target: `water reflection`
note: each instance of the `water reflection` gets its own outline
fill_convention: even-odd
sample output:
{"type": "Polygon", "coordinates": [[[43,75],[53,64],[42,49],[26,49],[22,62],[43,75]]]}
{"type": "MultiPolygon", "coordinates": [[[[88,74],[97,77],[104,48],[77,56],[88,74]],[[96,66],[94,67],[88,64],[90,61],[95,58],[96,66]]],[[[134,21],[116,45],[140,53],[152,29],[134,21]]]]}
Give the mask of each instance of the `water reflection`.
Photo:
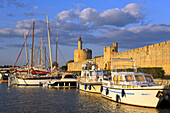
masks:
{"type": "Polygon", "coordinates": [[[30,113],[39,112],[51,112],[64,113],[91,112],[99,112],[106,113],[104,112],[111,113],[155,113],[162,112],[160,113],[169,112],[170,110],[166,109],[160,110],[149,108],[136,107],[122,104],[118,104],[112,101],[108,100],[104,98],[99,94],[96,94],[82,91],[75,89],[59,89],[51,88],[51,89],[40,87],[19,87],[15,86],[8,89],[7,84],[5,83],[1,83],[0,86],[0,112],[19,112],[32,112],[30,113]]]}
{"type": "Polygon", "coordinates": [[[106,112],[121,113],[158,113],[158,110],[153,108],[148,108],[138,107],[121,104],[118,104],[112,101],[108,100],[104,98],[99,94],[90,93],[82,91],[79,91],[80,95],[80,99],[78,100],[81,100],[86,103],[83,104],[85,108],[89,108],[90,109],[90,110],[86,112],[89,112],[91,109],[90,108],[93,106],[99,110],[95,110],[95,112],[106,112]]]}

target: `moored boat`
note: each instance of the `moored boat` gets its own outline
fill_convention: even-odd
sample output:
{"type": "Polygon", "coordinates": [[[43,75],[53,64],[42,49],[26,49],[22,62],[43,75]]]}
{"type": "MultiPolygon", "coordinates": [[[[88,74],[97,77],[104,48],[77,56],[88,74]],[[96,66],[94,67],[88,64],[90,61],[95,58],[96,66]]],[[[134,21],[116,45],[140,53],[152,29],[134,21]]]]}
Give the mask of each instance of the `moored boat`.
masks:
{"type": "Polygon", "coordinates": [[[138,106],[147,107],[160,107],[162,100],[167,100],[167,102],[170,101],[170,98],[168,94],[166,93],[170,90],[168,86],[159,85],[155,84],[154,80],[152,76],[153,75],[142,73],[144,72],[137,72],[137,68],[134,68],[137,66],[133,65],[133,67],[134,71],[130,71],[130,72],[127,71],[128,69],[124,67],[125,72],[121,71],[122,72],[117,71],[121,68],[117,69],[116,66],[117,65],[112,65],[116,62],[120,62],[120,60],[126,61],[130,62],[134,64],[134,63],[133,59],[126,59],[114,58],[112,59],[111,60],[112,66],[111,79],[107,81],[103,80],[103,85],[102,96],[111,100],[121,103],[138,106]],[[112,68],[115,67],[115,69],[112,68]]]}
{"type": "Polygon", "coordinates": [[[100,93],[103,79],[103,69],[98,68],[96,64],[91,62],[92,61],[88,61],[88,63],[84,64],[82,64],[82,68],[80,80],[77,83],[77,88],[81,90],[95,93],[100,93]]]}
{"type": "Polygon", "coordinates": [[[72,73],[62,73],[58,74],[58,75],[56,79],[52,79],[47,82],[45,82],[44,81],[43,86],[46,87],[52,88],[50,87],[59,88],[75,88],[76,86],[77,80],[76,76],[72,73]]]}

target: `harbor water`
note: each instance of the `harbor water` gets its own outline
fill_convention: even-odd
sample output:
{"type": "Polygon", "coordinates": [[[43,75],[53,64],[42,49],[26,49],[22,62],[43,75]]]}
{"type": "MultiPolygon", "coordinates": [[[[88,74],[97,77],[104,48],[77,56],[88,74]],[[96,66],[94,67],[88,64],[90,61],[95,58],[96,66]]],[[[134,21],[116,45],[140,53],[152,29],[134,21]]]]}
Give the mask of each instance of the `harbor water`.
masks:
{"type": "Polygon", "coordinates": [[[99,113],[97,112],[104,113],[155,113],[169,113],[170,109],[161,109],[147,108],[131,106],[122,104],[118,104],[112,101],[108,100],[104,98],[99,94],[90,93],[82,91],[80,91],[76,89],[63,89],[51,88],[51,89],[40,87],[22,87],[12,86],[12,87],[8,89],[7,83],[0,83],[0,113],[40,113],[38,112],[44,113],[48,112],[49,113],[87,113],[85,112],[92,113],[99,113]]]}

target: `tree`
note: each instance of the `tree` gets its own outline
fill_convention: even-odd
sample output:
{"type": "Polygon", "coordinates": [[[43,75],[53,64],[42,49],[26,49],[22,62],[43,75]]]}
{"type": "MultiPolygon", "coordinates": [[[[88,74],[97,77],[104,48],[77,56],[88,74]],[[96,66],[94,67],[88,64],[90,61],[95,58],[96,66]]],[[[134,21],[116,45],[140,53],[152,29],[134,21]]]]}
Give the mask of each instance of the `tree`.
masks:
{"type": "Polygon", "coordinates": [[[64,71],[67,71],[67,66],[63,66],[60,68],[64,71]]]}
{"type": "MultiPolygon", "coordinates": [[[[56,66],[56,62],[55,60],[52,64],[52,67],[56,66]]],[[[58,68],[58,64],[57,62],[57,66],[58,68]]]]}

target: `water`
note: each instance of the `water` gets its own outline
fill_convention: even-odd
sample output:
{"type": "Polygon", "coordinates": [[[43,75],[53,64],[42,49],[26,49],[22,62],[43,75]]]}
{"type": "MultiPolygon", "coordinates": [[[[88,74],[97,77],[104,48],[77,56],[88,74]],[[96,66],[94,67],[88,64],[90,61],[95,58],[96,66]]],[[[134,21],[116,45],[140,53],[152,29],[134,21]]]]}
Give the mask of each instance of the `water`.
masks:
{"type": "Polygon", "coordinates": [[[170,109],[159,109],[159,110],[151,108],[146,108],[130,106],[128,105],[118,104],[112,101],[102,98],[100,94],[88,93],[89,92],[80,91],[76,89],[51,89],[40,87],[20,87],[14,86],[9,89],[8,90],[7,83],[0,83],[0,113],[25,113],[29,112],[34,113],[40,113],[38,112],[47,113],[45,112],[52,113],[80,113],[90,112],[94,113],[98,112],[105,113],[145,113],[166,113],[170,112],[170,109]]]}

